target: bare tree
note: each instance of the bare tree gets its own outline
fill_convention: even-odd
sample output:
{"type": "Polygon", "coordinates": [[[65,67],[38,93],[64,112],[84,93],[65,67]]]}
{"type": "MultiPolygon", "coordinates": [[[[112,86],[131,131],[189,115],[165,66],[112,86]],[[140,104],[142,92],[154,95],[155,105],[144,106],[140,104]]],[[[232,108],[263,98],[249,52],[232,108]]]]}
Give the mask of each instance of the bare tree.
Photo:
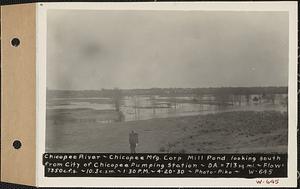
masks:
{"type": "Polygon", "coordinates": [[[122,102],[122,93],[120,89],[116,88],[114,88],[112,95],[113,104],[116,112],[117,112],[117,117],[116,121],[124,121],[125,117],[123,113],[120,109],[122,102]]]}
{"type": "Polygon", "coordinates": [[[156,106],[155,95],[151,95],[150,98],[151,105],[153,110],[153,115],[157,114],[156,113],[156,106]]]}
{"type": "Polygon", "coordinates": [[[120,109],[122,98],[121,90],[117,88],[114,88],[112,95],[112,99],[115,110],[115,111],[119,112],[120,110],[120,109]]]}

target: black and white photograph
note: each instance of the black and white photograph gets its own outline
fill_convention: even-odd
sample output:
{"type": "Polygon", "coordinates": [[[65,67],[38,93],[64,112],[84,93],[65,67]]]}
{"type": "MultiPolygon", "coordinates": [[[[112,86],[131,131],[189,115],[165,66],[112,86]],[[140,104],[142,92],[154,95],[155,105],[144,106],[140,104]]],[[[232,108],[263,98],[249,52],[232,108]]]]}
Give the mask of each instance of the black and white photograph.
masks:
{"type": "Polygon", "coordinates": [[[212,153],[216,154],[237,153],[269,153],[288,154],[288,94],[289,62],[289,13],[282,11],[217,11],[137,10],[48,10],[47,15],[46,126],[46,152],[53,153],[64,152],[79,153],[166,153],[191,154],[212,153]]]}

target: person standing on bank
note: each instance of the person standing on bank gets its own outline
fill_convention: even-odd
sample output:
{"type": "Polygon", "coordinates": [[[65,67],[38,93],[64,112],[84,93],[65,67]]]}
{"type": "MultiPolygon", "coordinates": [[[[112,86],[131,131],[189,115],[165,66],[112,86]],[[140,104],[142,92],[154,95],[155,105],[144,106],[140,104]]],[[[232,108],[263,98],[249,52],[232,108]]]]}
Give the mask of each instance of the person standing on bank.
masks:
{"type": "Polygon", "coordinates": [[[136,147],[138,144],[138,133],[136,133],[133,129],[130,134],[129,132],[129,139],[130,149],[131,153],[136,153],[136,147]]]}

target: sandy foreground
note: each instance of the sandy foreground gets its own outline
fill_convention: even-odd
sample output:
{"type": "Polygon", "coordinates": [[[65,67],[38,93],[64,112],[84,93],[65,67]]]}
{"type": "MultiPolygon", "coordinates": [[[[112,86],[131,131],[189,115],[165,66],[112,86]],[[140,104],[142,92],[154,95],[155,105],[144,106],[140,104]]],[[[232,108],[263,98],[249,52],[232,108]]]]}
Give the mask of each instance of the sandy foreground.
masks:
{"type": "Polygon", "coordinates": [[[271,111],[258,112],[250,111],[240,111],[236,112],[227,112],[215,114],[169,118],[161,118],[148,120],[124,122],[104,124],[102,123],[68,123],[56,125],[47,122],[46,131],[46,152],[80,152],[85,153],[89,152],[93,153],[97,152],[126,153],[130,151],[129,144],[129,132],[134,129],[139,135],[139,143],[136,149],[138,153],[227,153],[287,153],[288,135],[288,118],[286,113],[271,111]]]}

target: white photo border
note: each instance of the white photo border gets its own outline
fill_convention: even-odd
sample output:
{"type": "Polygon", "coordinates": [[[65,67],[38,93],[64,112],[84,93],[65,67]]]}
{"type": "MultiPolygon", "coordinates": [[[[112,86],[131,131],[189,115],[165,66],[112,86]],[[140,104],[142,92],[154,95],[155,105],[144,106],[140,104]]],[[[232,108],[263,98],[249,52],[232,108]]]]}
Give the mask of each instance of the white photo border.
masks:
{"type": "Polygon", "coordinates": [[[59,3],[37,3],[37,16],[36,21],[37,25],[36,70],[37,79],[36,82],[36,93],[37,97],[36,106],[36,130],[37,134],[36,142],[37,146],[36,159],[36,182],[38,187],[50,187],[54,186],[67,187],[157,187],[297,187],[297,43],[298,39],[297,32],[297,2],[126,2],[118,3],[114,2],[82,3],[73,3],[61,2],[59,3]],[[66,177],[54,178],[44,177],[44,167],[42,163],[43,154],[45,153],[46,111],[46,84],[47,28],[47,11],[52,9],[69,10],[166,10],[179,10],[186,11],[190,10],[215,11],[285,11],[289,12],[289,69],[288,92],[288,122],[289,126],[288,131],[288,178],[274,178],[279,180],[279,184],[275,185],[270,185],[265,182],[261,184],[256,184],[256,179],[236,178],[140,178],[92,177],[86,177],[82,178],[74,177],[66,177]]]}

